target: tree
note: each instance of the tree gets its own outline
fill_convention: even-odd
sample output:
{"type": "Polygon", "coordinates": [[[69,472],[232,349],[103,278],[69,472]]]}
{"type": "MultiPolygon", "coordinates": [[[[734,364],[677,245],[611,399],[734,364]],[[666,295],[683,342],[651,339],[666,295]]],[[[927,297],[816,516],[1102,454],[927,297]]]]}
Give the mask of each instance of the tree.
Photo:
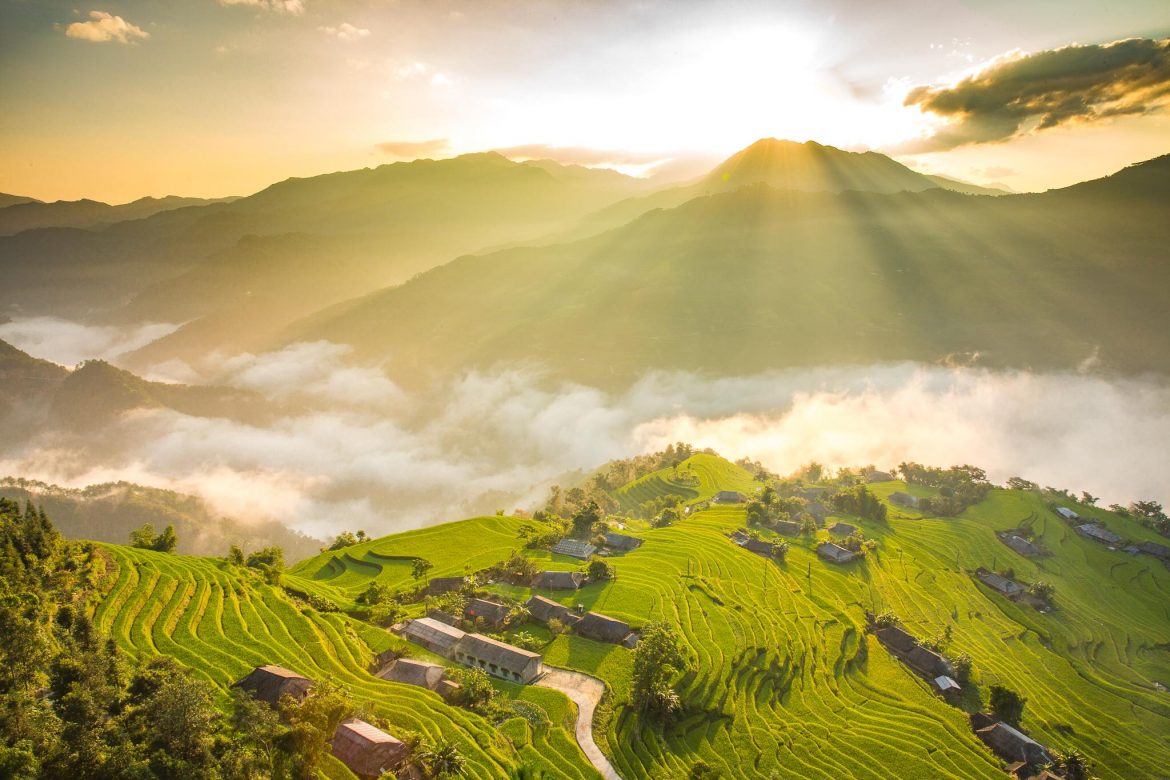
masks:
{"type": "Polygon", "coordinates": [[[1093,780],[1092,764],[1085,755],[1075,748],[1070,748],[1066,750],[1055,749],[1051,750],[1053,761],[1046,768],[1058,774],[1067,780],[1093,780]]]}
{"type": "Polygon", "coordinates": [[[412,576],[416,581],[420,581],[427,577],[428,574],[433,567],[432,563],[422,558],[416,558],[412,563],[412,576]]]}
{"type": "Polygon", "coordinates": [[[1090,493],[1083,491],[1081,494],[1081,503],[1091,506],[1096,505],[1099,498],[1091,495],[1090,493]]]}
{"type": "Polygon", "coordinates": [[[811,537],[815,536],[818,528],[816,522],[812,516],[806,515],[801,522],[800,531],[803,537],[811,537]]]}
{"type": "Polygon", "coordinates": [[[153,523],[146,523],[138,529],[131,531],[129,538],[132,547],[143,549],[153,549],[156,537],[156,531],[153,523]]]}
{"type": "Polygon", "coordinates": [[[466,769],[466,760],[456,744],[442,740],[434,744],[423,744],[415,753],[428,778],[452,778],[464,776],[466,769]]]}
{"type": "Polygon", "coordinates": [[[687,777],[687,780],[718,780],[723,776],[721,770],[713,767],[704,761],[700,760],[693,764],[687,777]]]}
{"type": "Polygon", "coordinates": [[[1036,581],[1029,585],[1027,592],[1032,596],[1039,599],[1048,604],[1052,603],[1055,592],[1055,586],[1046,581],[1036,581]]]}
{"type": "Polygon", "coordinates": [[[772,557],[779,561],[784,561],[790,549],[789,543],[785,541],[781,541],[772,545],[772,557]]]}
{"type": "Polygon", "coordinates": [[[668,684],[682,670],[685,659],[680,641],[674,629],[661,622],[650,624],[644,628],[634,654],[631,697],[634,707],[642,712],[666,720],[682,706],[677,694],[668,684]]]}
{"type": "Polygon", "coordinates": [[[271,546],[251,553],[246,560],[246,565],[260,572],[268,584],[277,584],[284,569],[283,549],[276,546],[271,546]]]}
{"type": "Polygon", "coordinates": [[[990,688],[990,704],[992,711],[997,718],[1014,726],[1019,726],[1027,699],[1012,690],[994,683],[990,688]]]}
{"type": "Polygon", "coordinates": [[[599,557],[594,557],[590,562],[587,569],[588,578],[596,582],[611,577],[611,569],[608,563],[603,559],[599,557]]]}
{"type": "Polygon", "coordinates": [[[965,685],[970,681],[973,665],[971,657],[966,653],[962,653],[953,659],[952,664],[955,674],[955,678],[961,685],[965,685]]]}
{"type": "Polygon", "coordinates": [[[227,559],[230,564],[237,566],[241,566],[245,565],[245,556],[243,551],[239,546],[233,545],[229,549],[227,559]]]}
{"type": "Polygon", "coordinates": [[[451,675],[460,683],[460,689],[453,695],[453,701],[460,705],[475,709],[483,707],[495,698],[497,691],[484,669],[472,667],[452,671],[451,675]]]}
{"type": "Polygon", "coordinates": [[[282,739],[283,746],[292,756],[293,776],[310,778],[316,776],[316,769],[329,750],[330,741],[341,722],[353,715],[356,706],[337,686],[324,681],[318,681],[299,705],[293,697],[285,696],[280,703],[281,715],[289,725],[289,730],[282,739]]]}
{"type": "Polygon", "coordinates": [[[593,527],[601,518],[601,509],[595,501],[591,500],[572,516],[572,523],[574,536],[584,538],[591,532],[593,527]]]}
{"type": "Polygon", "coordinates": [[[160,552],[171,553],[176,549],[178,541],[173,525],[168,524],[162,533],[155,540],[153,549],[160,552]]]}

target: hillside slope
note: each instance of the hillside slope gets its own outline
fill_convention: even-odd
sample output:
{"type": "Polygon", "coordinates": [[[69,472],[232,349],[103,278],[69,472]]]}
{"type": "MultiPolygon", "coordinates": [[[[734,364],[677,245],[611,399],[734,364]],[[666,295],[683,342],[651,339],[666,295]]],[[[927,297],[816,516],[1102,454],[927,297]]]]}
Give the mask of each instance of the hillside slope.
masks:
{"type": "Polygon", "coordinates": [[[323,339],[354,345],[363,356],[387,360],[400,381],[415,382],[500,363],[537,362],[558,375],[597,385],[620,387],[653,368],[726,375],[797,366],[905,360],[932,362],[977,355],[987,365],[1070,369],[1094,355],[1106,367],[1125,372],[1163,371],[1170,362],[1170,311],[1161,305],[1162,292],[1170,285],[1170,228],[1163,217],[1170,205],[1170,160],[1162,158],[1070,190],[982,199],[934,189],[916,193],[799,193],[758,185],[692,200],[677,208],[648,214],[625,227],[583,241],[458,259],[401,285],[324,311],[287,331],[281,342],[323,339]]]}
{"type": "MultiPolygon", "coordinates": [[[[676,686],[683,701],[682,716],[665,730],[643,724],[625,705],[630,689],[631,651],[568,634],[552,637],[539,626],[524,629],[543,637],[546,662],[600,676],[611,695],[595,726],[595,736],[625,779],[684,775],[699,758],[735,777],[798,776],[812,778],[1002,778],[1001,763],[972,734],[965,711],[977,710],[991,683],[1006,685],[1028,698],[1022,727],[1052,748],[1076,747],[1089,755],[1100,778],[1158,777],[1170,759],[1170,702],[1155,684],[1170,680],[1170,615],[1165,608],[1170,572],[1154,558],[1110,550],[1073,532],[1038,494],[995,489],[987,499],[953,519],[927,517],[892,506],[886,524],[843,515],[833,517],[854,524],[878,545],[865,559],[838,567],[818,559],[814,546],[828,534],[791,539],[786,560],[776,564],[733,545],[726,535],[746,525],[743,506],[712,507],[662,529],[635,528],[643,546],[608,558],[616,576],[574,592],[540,591],[543,595],[639,625],[661,619],[680,629],[691,667],[676,686]],[[951,633],[947,655],[970,654],[975,672],[959,708],[949,705],[865,631],[865,611],[893,611],[910,633],[924,639],[951,633]],[[1013,570],[1020,581],[1053,583],[1057,608],[1046,613],[1008,601],[975,580],[971,572],[978,567],[1013,570]],[[1022,559],[994,534],[1026,523],[1052,555],[1037,559],[1022,559]]],[[[473,571],[518,547],[517,530],[531,519],[479,518],[372,541],[304,561],[288,581],[343,604],[373,581],[410,589],[410,562],[418,556],[433,562],[435,577],[473,571]]],[[[1071,505],[1131,540],[1157,539],[1152,531],[1102,509],[1071,505]]],[[[703,491],[745,489],[733,465],[709,455],[703,491]]],[[[527,551],[539,568],[574,568],[580,564],[539,550],[527,551]]],[[[531,589],[498,583],[488,587],[502,597],[525,600],[531,589]]],[[[888,482],[869,486],[878,495],[929,489],[888,482]]]]}

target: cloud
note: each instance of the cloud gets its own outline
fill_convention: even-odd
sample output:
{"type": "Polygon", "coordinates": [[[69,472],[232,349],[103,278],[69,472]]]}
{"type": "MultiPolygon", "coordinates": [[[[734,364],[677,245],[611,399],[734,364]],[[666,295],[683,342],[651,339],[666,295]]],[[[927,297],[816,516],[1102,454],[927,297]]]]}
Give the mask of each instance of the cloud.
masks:
{"type": "Polygon", "coordinates": [[[120,355],[133,351],[178,329],[178,324],[160,323],[141,323],[129,326],[105,326],[91,325],[45,316],[12,319],[0,325],[0,339],[36,357],[70,367],[89,359],[103,359],[113,361],[120,355]]]}
{"type": "Polygon", "coordinates": [[[448,139],[434,139],[423,141],[389,141],[377,144],[375,148],[384,153],[396,157],[408,159],[413,159],[440,152],[448,151],[449,147],[448,139]]]}
{"type": "Polygon", "coordinates": [[[363,38],[368,37],[371,33],[369,29],[360,28],[348,23],[343,23],[335,27],[333,26],[324,26],[317,28],[321,31],[330,36],[346,42],[355,42],[363,38]]]}
{"type": "Polygon", "coordinates": [[[251,6],[267,11],[297,15],[304,13],[304,5],[303,0],[218,0],[221,6],[251,6]]]}
{"type": "Polygon", "coordinates": [[[904,153],[938,151],[969,144],[999,142],[1037,131],[1074,123],[1089,123],[1124,115],[1146,113],[1163,107],[1170,99],[1170,39],[1160,40],[1133,38],[1105,44],[1075,45],[1036,53],[1013,52],[992,61],[951,87],[918,86],[907,93],[904,103],[948,121],[932,136],[901,149],[904,153]]]}
{"type": "Polygon", "coordinates": [[[64,27],[64,33],[67,37],[96,43],[112,41],[123,44],[132,44],[150,37],[148,32],[118,16],[97,10],[89,12],[89,21],[71,23],[64,27]]]}
{"type": "Polygon", "coordinates": [[[620,395],[511,370],[468,374],[424,395],[406,397],[375,366],[355,364],[346,347],[320,342],[229,361],[213,379],[236,383],[296,404],[265,428],[222,419],[197,418],[157,409],[134,412],[106,430],[85,438],[66,432],[44,433],[22,444],[8,439],[0,451],[0,472],[71,486],[125,480],[199,494],[228,516],[278,519],[321,538],[346,527],[386,533],[515,506],[535,506],[564,475],[681,440],[713,448],[731,458],[751,457],[784,474],[813,459],[833,467],[873,464],[887,468],[907,458],[934,465],[977,463],[999,482],[1016,475],[1049,485],[1093,492],[1108,502],[1141,498],[1170,499],[1164,476],[1164,443],[1170,439],[1170,383],[1109,379],[1079,374],[1039,374],[903,364],[782,372],[711,380],[684,373],[651,373],[620,395]]]}

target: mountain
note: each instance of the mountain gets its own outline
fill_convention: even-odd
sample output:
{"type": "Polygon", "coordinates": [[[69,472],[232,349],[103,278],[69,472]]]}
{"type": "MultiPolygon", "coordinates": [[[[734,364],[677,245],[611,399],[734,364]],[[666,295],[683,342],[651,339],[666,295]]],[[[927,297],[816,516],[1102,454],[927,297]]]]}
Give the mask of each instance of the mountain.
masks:
{"type": "Polygon", "coordinates": [[[201,498],[171,491],[122,482],[94,485],[79,489],[71,489],[29,480],[8,477],[0,479],[0,497],[26,502],[31,501],[50,516],[58,530],[67,537],[114,543],[126,543],[131,531],[149,522],[160,532],[168,525],[174,525],[179,540],[177,552],[187,555],[224,556],[232,544],[251,550],[275,545],[283,548],[286,560],[290,563],[319,553],[323,542],[290,530],[281,523],[270,521],[244,523],[218,514],[201,498]]]}
{"type": "Polygon", "coordinates": [[[685,370],[724,375],[787,367],[906,360],[933,362],[975,356],[988,365],[1073,368],[1094,354],[1103,366],[1126,372],[1163,371],[1170,362],[1170,312],[1160,301],[1170,284],[1170,226],[1163,217],[1170,206],[1170,158],[1158,158],[1096,182],[1042,194],[978,198],[934,188],[913,193],[799,192],[758,184],[693,199],[676,208],[653,211],[621,228],[581,241],[460,258],[401,285],[323,311],[289,329],[280,342],[323,339],[354,345],[362,357],[383,360],[400,382],[413,383],[501,363],[540,363],[557,375],[591,383],[622,386],[650,369],[685,370]]]}
{"type": "Polygon", "coordinates": [[[48,203],[28,200],[6,204],[0,199],[0,236],[10,235],[30,229],[56,227],[95,228],[126,220],[141,219],[163,211],[195,205],[230,202],[233,198],[209,199],[170,196],[162,198],[145,197],[130,203],[115,206],[94,200],[60,201],[48,203]]]}
{"type": "Polygon", "coordinates": [[[1013,194],[1011,190],[1000,184],[986,186],[982,186],[954,178],[936,174],[928,174],[924,176],[939,187],[967,194],[997,196],[1007,194],[1013,194]]]}
{"type": "Polygon", "coordinates": [[[0,210],[9,206],[21,204],[34,203],[41,202],[33,198],[3,193],[0,193],[0,210]]]}
{"type": "Polygon", "coordinates": [[[253,392],[228,387],[173,384],[149,381],[101,360],[88,360],[73,371],[50,362],[37,359],[0,340],[0,432],[7,430],[12,437],[15,428],[27,431],[46,425],[77,431],[90,431],[114,421],[127,411],[142,408],[167,409],[191,416],[228,418],[259,424],[268,420],[272,411],[267,401],[253,392]]]}

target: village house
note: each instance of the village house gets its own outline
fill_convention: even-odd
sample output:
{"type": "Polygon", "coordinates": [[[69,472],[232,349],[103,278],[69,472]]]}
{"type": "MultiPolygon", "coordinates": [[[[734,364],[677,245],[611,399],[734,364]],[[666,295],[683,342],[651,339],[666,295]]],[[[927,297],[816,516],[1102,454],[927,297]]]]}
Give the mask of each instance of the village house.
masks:
{"type": "Polygon", "coordinates": [[[838,522],[831,527],[827,529],[830,533],[844,537],[846,537],[852,534],[857,530],[856,527],[850,524],[842,522],[838,522]]]}
{"type": "Polygon", "coordinates": [[[958,682],[946,675],[941,675],[934,678],[931,682],[931,686],[934,691],[950,702],[956,701],[961,695],[962,689],[958,682]]]}
{"type": "Polygon", "coordinates": [[[777,521],[774,527],[774,530],[781,535],[793,536],[799,535],[801,528],[800,523],[793,521],[777,521]]]}
{"type": "Polygon", "coordinates": [[[976,572],[976,577],[987,586],[995,590],[1010,599],[1014,599],[1026,591],[1024,586],[1014,581],[996,573],[980,567],[976,572]]]}
{"type": "Polygon", "coordinates": [[[466,577],[460,576],[455,577],[443,577],[431,578],[423,594],[430,596],[436,596],[457,591],[463,588],[467,581],[466,577]]]}
{"type": "Polygon", "coordinates": [[[744,503],[746,499],[743,494],[737,491],[728,491],[719,491],[712,497],[712,502],[718,504],[733,504],[744,503]]]}
{"type": "Polygon", "coordinates": [[[234,686],[249,693],[255,698],[274,707],[278,705],[281,698],[287,694],[299,702],[303,700],[313,685],[313,681],[288,669],[273,665],[263,665],[256,668],[234,686]]]}
{"type": "Polygon", "coordinates": [[[919,506],[919,499],[916,497],[904,491],[895,491],[890,495],[888,499],[890,503],[907,508],[917,509],[919,506]]]}
{"type": "Polygon", "coordinates": [[[637,537],[611,532],[605,533],[605,545],[611,549],[625,551],[633,550],[639,547],[643,544],[643,540],[637,537]]]}
{"type": "Polygon", "coordinates": [[[436,664],[408,658],[399,658],[376,675],[380,678],[388,681],[418,686],[435,691],[445,671],[443,666],[436,664]]]}
{"type": "Polygon", "coordinates": [[[741,545],[744,550],[766,557],[772,557],[774,554],[774,546],[772,543],[750,537],[741,545]]]}
{"type": "Polygon", "coordinates": [[[514,682],[529,684],[543,673],[542,655],[478,634],[467,634],[459,641],[454,650],[453,659],[461,663],[479,668],[494,676],[514,682]]]}
{"type": "Polygon", "coordinates": [[[952,666],[943,656],[936,652],[920,645],[916,646],[904,655],[905,662],[928,679],[932,679],[938,676],[948,676],[954,673],[952,666]]]}
{"type": "Polygon", "coordinates": [[[576,590],[580,588],[584,580],[584,573],[577,571],[543,571],[536,574],[532,581],[532,587],[553,590],[576,590]]]}
{"type": "Polygon", "coordinates": [[[894,476],[887,472],[871,469],[866,472],[866,478],[869,483],[882,482],[890,481],[894,480],[894,476]]]}
{"type": "Polygon", "coordinates": [[[1080,519],[1079,514],[1072,510],[1066,507],[1057,507],[1056,512],[1067,521],[1075,521],[1080,519]]]}
{"type": "Polygon", "coordinates": [[[427,610],[427,614],[426,616],[433,619],[451,626],[458,626],[459,620],[457,617],[439,609],[432,608],[427,610]]]}
{"type": "Polygon", "coordinates": [[[577,624],[575,630],[578,635],[597,641],[624,645],[631,648],[636,643],[637,638],[627,623],[608,616],[593,612],[587,612],[577,624]]]}
{"type": "Polygon", "coordinates": [[[402,637],[439,655],[451,658],[459,641],[466,636],[464,631],[431,618],[418,618],[407,622],[400,632],[402,637]]]}
{"type": "Polygon", "coordinates": [[[1137,545],[1137,549],[1142,552],[1159,558],[1165,560],[1170,561],[1170,547],[1155,542],[1143,541],[1137,545]]]}
{"type": "Polygon", "coordinates": [[[407,757],[410,749],[400,740],[364,721],[354,718],[342,722],[335,731],[332,742],[332,754],[361,780],[376,780],[386,773],[398,769],[407,757]]]}
{"type": "Polygon", "coordinates": [[[1076,527],[1076,529],[1079,534],[1085,537],[1104,544],[1111,545],[1115,545],[1121,542],[1121,537],[1103,526],[1095,523],[1087,523],[1076,527]]]}
{"type": "Polygon", "coordinates": [[[1046,748],[1017,729],[1004,722],[994,721],[991,724],[977,728],[975,732],[979,739],[989,746],[998,756],[1007,761],[1022,761],[1030,766],[1039,767],[1051,762],[1051,757],[1046,748]]]}
{"type": "Polygon", "coordinates": [[[590,558],[593,554],[597,552],[597,547],[587,542],[573,539],[563,539],[552,547],[552,552],[584,560],[590,558]]]}
{"type": "Polygon", "coordinates": [[[817,548],[817,553],[822,559],[836,563],[846,563],[853,560],[857,557],[855,553],[845,548],[830,542],[821,543],[817,548]]]}
{"type": "Polygon", "coordinates": [[[830,514],[829,508],[822,503],[818,502],[810,502],[804,506],[804,511],[813,517],[818,524],[823,524],[825,520],[830,514]]]}
{"type": "Polygon", "coordinates": [[[511,610],[509,606],[477,598],[470,598],[467,603],[464,612],[465,619],[478,626],[482,626],[497,630],[503,626],[511,610]]]}
{"type": "Polygon", "coordinates": [[[997,537],[1006,545],[1022,556],[1030,558],[1042,555],[1043,551],[1035,544],[1028,540],[1018,535],[1010,533],[1000,533],[997,537]]]}
{"type": "Polygon", "coordinates": [[[570,608],[543,596],[533,595],[524,603],[531,617],[536,620],[547,624],[551,620],[556,619],[565,624],[573,623],[579,618],[570,608]]]}
{"type": "Polygon", "coordinates": [[[899,626],[892,625],[877,629],[874,634],[882,644],[892,650],[903,654],[908,653],[918,645],[915,638],[899,626]]]}

